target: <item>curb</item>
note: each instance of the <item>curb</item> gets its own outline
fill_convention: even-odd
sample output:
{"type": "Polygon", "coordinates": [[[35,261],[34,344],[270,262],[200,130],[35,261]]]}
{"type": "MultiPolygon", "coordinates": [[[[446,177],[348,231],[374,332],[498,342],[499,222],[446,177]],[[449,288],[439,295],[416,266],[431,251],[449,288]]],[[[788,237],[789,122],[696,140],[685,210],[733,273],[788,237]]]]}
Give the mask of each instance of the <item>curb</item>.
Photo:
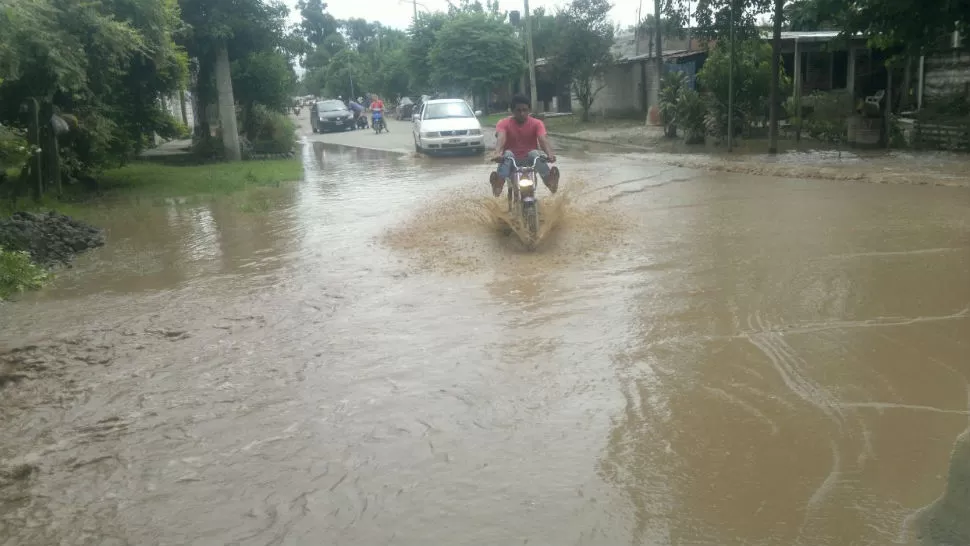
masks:
{"type": "MultiPolygon", "coordinates": [[[[548,132],[547,134],[552,137],[559,139],[605,145],[628,148],[643,151],[655,151],[654,148],[632,144],[614,142],[612,141],[588,138],[575,136],[570,134],[553,132],[548,132]]],[[[482,125],[483,128],[487,127],[494,129],[495,125],[482,125]]]]}

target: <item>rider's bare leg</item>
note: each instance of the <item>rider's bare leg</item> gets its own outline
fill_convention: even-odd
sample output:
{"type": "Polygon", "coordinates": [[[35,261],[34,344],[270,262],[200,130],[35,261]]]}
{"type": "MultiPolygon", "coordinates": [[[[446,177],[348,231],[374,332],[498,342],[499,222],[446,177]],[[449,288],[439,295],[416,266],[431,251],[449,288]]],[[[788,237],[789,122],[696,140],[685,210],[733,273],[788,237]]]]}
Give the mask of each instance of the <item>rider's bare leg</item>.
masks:
{"type": "Polygon", "coordinates": [[[556,167],[551,167],[543,159],[535,160],[541,156],[539,150],[534,150],[529,153],[527,160],[529,164],[535,163],[536,172],[539,174],[547,188],[553,193],[557,193],[559,178],[559,169],[556,167]]]}
{"type": "Polygon", "coordinates": [[[511,151],[506,150],[504,154],[504,160],[495,171],[490,174],[490,183],[492,187],[493,194],[496,198],[500,196],[506,180],[511,176],[512,162],[514,156],[511,151]]]}

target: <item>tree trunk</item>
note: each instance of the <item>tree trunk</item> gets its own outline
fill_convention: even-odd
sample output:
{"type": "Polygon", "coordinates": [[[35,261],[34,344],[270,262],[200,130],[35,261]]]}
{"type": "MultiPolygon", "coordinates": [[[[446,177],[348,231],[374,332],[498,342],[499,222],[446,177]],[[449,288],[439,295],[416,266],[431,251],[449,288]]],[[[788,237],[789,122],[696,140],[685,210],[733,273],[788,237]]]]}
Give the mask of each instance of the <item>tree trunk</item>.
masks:
{"type": "Polygon", "coordinates": [[[225,153],[225,158],[229,161],[239,161],[241,156],[231,77],[231,73],[227,47],[225,40],[217,46],[215,62],[216,84],[218,94],[219,114],[222,131],[222,140],[225,153]]]}
{"type": "Polygon", "coordinates": [[[212,57],[207,55],[199,58],[199,68],[192,96],[193,103],[194,129],[195,138],[199,141],[208,141],[212,135],[209,120],[209,107],[216,101],[213,86],[214,74],[212,57]]]}
{"type": "Polygon", "coordinates": [[[185,92],[184,90],[179,90],[179,95],[180,109],[182,121],[185,126],[188,127],[188,123],[185,92]]]}
{"type": "Polygon", "coordinates": [[[776,154],[778,150],[778,129],[780,109],[780,89],[781,37],[782,24],[784,17],[784,0],[775,0],[773,28],[772,57],[772,69],[769,98],[769,154],[776,154]]]}

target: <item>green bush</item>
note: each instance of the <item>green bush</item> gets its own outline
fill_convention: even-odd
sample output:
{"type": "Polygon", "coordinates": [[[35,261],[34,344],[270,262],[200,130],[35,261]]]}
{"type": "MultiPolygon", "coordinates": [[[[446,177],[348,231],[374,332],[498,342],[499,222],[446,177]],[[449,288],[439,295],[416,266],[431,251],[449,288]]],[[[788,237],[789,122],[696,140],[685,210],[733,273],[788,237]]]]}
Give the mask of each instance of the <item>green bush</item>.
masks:
{"type": "Polygon", "coordinates": [[[852,113],[852,105],[851,98],[844,94],[829,92],[815,92],[808,98],[813,111],[804,119],[804,128],[812,138],[839,146],[845,140],[847,129],[847,119],[852,113]]]}
{"type": "Polygon", "coordinates": [[[682,89],[686,89],[686,76],[683,72],[677,71],[672,71],[664,75],[661,81],[661,88],[659,100],[660,113],[663,121],[665,137],[674,138],[677,136],[678,113],[678,104],[681,97],[681,93],[682,89]]]}
{"type": "MultiPolygon", "coordinates": [[[[731,60],[728,46],[719,42],[712,50],[702,69],[697,73],[697,78],[703,89],[710,92],[713,97],[708,123],[710,130],[715,131],[717,135],[727,135],[727,128],[729,96],[733,90],[733,114],[734,130],[737,134],[750,127],[752,123],[766,118],[771,79],[772,49],[770,44],[759,41],[741,41],[736,44],[735,53],[734,84],[731,90],[729,83],[731,60]]],[[[792,80],[781,70],[779,77],[779,90],[782,96],[788,95],[792,80]]]]}
{"type": "Polygon", "coordinates": [[[158,124],[156,131],[159,136],[166,139],[186,139],[191,137],[191,132],[187,126],[179,119],[171,115],[164,115],[158,124]]]}
{"type": "Polygon", "coordinates": [[[28,253],[23,251],[8,251],[0,247],[0,299],[5,299],[12,295],[28,290],[35,290],[40,288],[50,277],[49,273],[32,262],[28,253]]]}
{"type": "Polygon", "coordinates": [[[707,130],[705,122],[709,107],[707,101],[697,91],[684,87],[679,90],[679,97],[677,101],[676,114],[677,124],[683,133],[684,143],[689,144],[697,144],[704,143],[707,130]]]}
{"type": "Polygon", "coordinates": [[[292,150],[296,141],[296,127],[286,114],[268,109],[264,106],[257,104],[248,110],[243,123],[245,137],[252,145],[251,149],[252,153],[286,153],[292,150]]]}

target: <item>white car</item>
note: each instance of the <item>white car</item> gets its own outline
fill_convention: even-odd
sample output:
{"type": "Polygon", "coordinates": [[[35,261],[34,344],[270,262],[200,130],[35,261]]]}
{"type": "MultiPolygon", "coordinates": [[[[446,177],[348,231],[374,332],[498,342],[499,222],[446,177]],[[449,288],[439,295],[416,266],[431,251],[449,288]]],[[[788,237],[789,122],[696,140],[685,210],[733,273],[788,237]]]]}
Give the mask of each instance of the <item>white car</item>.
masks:
{"type": "Polygon", "coordinates": [[[420,153],[430,153],[444,151],[470,151],[481,154],[485,149],[484,135],[478,117],[482,113],[478,111],[474,112],[463,99],[434,99],[423,103],[420,108],[413,116],[413,136],[416,151],[420,153]]]}

